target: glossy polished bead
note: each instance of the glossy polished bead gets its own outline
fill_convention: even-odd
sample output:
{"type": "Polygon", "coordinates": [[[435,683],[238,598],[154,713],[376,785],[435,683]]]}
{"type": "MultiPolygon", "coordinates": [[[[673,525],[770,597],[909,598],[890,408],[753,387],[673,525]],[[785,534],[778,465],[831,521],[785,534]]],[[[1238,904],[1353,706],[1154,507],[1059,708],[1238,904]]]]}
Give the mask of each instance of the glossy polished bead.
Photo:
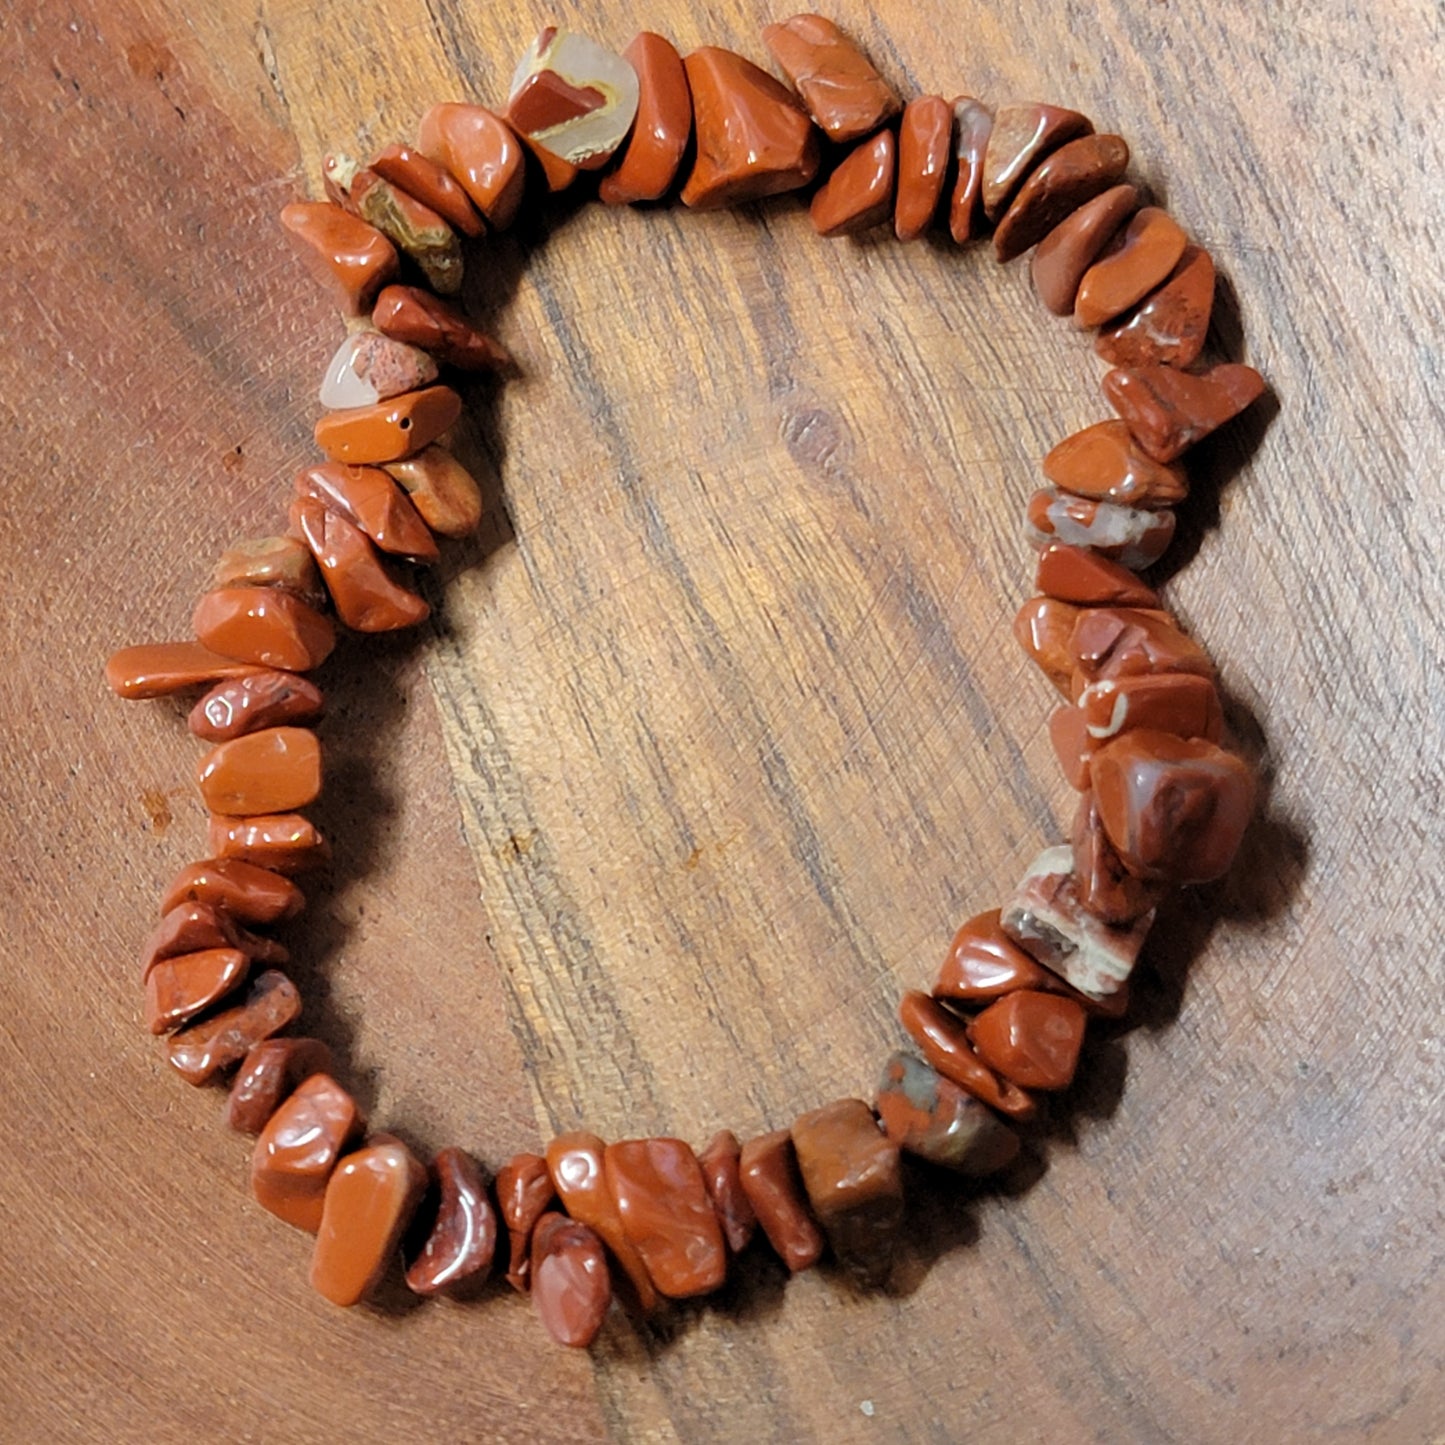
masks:
{"type": "Polygon", "coordinates": [[[289,1026],[301,1012],[300,996],[291,981],[277,971],[269,970],[254,978],[240,1002],[197,1020],[172,1035],[167,1046],[169,1064],[189,1083],[199,1086],[209,1081],[216,1073],[241,1061],[253,1045],[289,1026]]]}
{"type": "Polygon", "coordinates": [[[1128,731],[1146,729],[1219,743],[1223,733],[1223,715],[1218,690],[1211,678],[1197,674],[1177,672],[1105,678],[1084,688],[1076,700],[1087,736],[1095,751],[1113,738],[1128,731]]]}
{"type": "Polygon", "coordinates": [[[1066,1089],[1073,1080],[1084,1035],[1085,1011],[1077,1001],[1053,993],[1017,991],[997,1001],[977,1015],[968,1026],[969,1039],[980,1058],[1002,1076],[1025,1088],[1052,1091],[1066,1089]]]}
{"type": "Polygon", "coordinates": [[[899,98],[855,44],[830,21],[816,14],[801,14],[763,28],[762,37],[773,58],[797,90],[814,122],[833,142],[848,143],[870,135],[902,108],[899,98]]]}
{"type": "Polygon", "coordinates": [[[1000,909],[977,914],[962,925],[955,936],[933,989],[934,998],[972,1004],[987,1003],[1021,989],[1072,993],[1067,984],[1023,951],[1002,929],[1000,909]]]}
{"type": "Polygon", "coordinates": [[[348,626],[363,633],[394,631],[417,625],[431,615],[428,602],[398,582],[363,532],[344,518],[313,499],[298,496],[290,508],[291,522],[314,554],[339,617],[348,626]]]}
{"type": "Polygon", "coordinates": [[[1084,909],[1113,927],[1126,928],[1158,905],[1167,891],[1166,885],[1137,878],[1129,872],[1104,831],[1092,793],[1085,793],[1077,809],[1071,835],[1074,887],[1080,903],[1084,909]]]}
{"type": "Polygon", "coordinates": [[[191,688],[208,686],[220,680],[247,676],[260,670],[258,665],[223,655],[198,643],[187,642],[135,645],[111,654],[105,666],[105,678],[111,689],[121,697],[134,700],[152,699],[191,688]]]}
{"type": "Polygon", "coordinates": [[[1102,326],[1140,301],[1173,271],[1189,242],[1179,225],[1159,207],[1144,207],[1135,213],[1081,278],[1074,306],[1075,324],[1084,329],[1102,326]]]}
{"type": "Polygon", "coordinates": [[[392,476],[381,468],[330,463],[313,464],[299,472],[295,484],[296,494],[312,498],[360,530],[383,552],[421,562],[433,562],[440,556],[436,542],[413,503],[392,476]]]}
{"type": "Polygon", "coordinates": [[[954,119],[953,138],[955,177],[950,204],[950,233],[955,243],[963,244],[981,235],[985,222],[982,211],[982,190],[985,157],[993,124],[992,114],[978,100],[965,96],[953,100],[954,119]]]}
{"type": "Polygon", "coordinates": [[[594,1342],[609,1309],[613,1293],[603,1242],[593,1229],[561,1214],[549,1213],[539,1221],[532,1242],[533,1305],[552,1339],[565,1346],[586,1349],[594,1342]]]}
{"type": "Polygon", "coordinates": [[[1040,551],[1036,575],[1036,590],[1049,597],[1080,606],[1108,606],[1155,609],[1161,604],[1158,594],[1139,579],[1135,573],[1087,548],[1051,543],[1040,551]]]}
{"type": "Polygon", "coordinates": [[[1041,300],[1049,311],[1058,316],[1070,316],[1074,311],[1079,285],[1086,272],[1138,207],[1140,195],[1133,185],[1119,184],[1089,201],[1055,227],[1039,244],[1030,262],[1031,279],[1041,300]]]}
{"type": "Polygon", "coordinates": [[[290,202],[280,213],[280,222],[309,270],[339,298],[347,315],[360,316],[370,309],[380,289],[395,277],[400,266],[396,248],[380,231],[331,202],[290,202]]]}
{"type": "Polygon", "coordinates": [[[241,932],[226,911],[208,901],[181,901],[168,908],[148,939],[141,953],[143,981],[154,966],[162,960],[202,951],[217,949],[242,948],[241,932]]]}
{"type": "Polygon", "coordinates": [[[202,643],[213,650],[259,666],[293,672],[304,672],[318,667],[329,656],[335,644],[335,629],[325,616],[285,590],[265,587],[233,587],[213,590],[203,595],[193,612],[193,628],[202,643]]]}
{"type": "Polygon", "coordinates": [[[697,1156],[705,1184],[729,1248],[735,1254],[740,1253],[752,1239],[757,1224],[756,1216],[743,1188],[740,1169],[741,1145],[732,1131],[721,1130],[697,1156]]]}
{"type": "Polygon", "coordinates": [[[496,1191],[501,1218],[508,1231],[510,1258],[506,1279],[516,1291],[526,1293],[530,1287],[530,1253],[532,1232],[538,1220],[552,1206],[557,1194],[545,1157],[525,1152],[514,1156],[497,1172],[496,1191]]]}
{"type": "Polygon", "coordinates": [[[460,183],[447,171],[416,149],[405,145],[394,144],[385,148],[371,161],[370,168],[395,186],[408,193],[440,215],[460,233],[469,237],[479,237],[485,233],[485,224],[460,183]]]}
{"type": "Polygon", "coordinates": [[[1056,688],[1067,696],[1075,664],[1071,641],[1082,609],[1050,597],[1036,597],[1025,603],[1016,616],[1013,626],[1014,636],[1024,650],[1056,688]]]}
{"type": "Polygon", "coordinates": [[[522,57],[513,75],[506,118],[515,131],[537,146],[582,169],[596,169],[609,160],[628,136],[639,108],[639,80],[629,61],[580,34],[548,25],[522,57]]]}
{"type": "Polygon", "coordinates": [[[640,1308],[647,1313],[656,1307],[658,1295],[643,1261],[624,1230],[616,1202],[606,1184],[604,1169],[605,1143],[596,1136],[579,1130],[558,1136],[547,1146],[546,1159],[556,1191],[570,1217],[591,1227],[600,1236],[629,1281],[640,1308]]]}
{"type": "Polygon", "coordinates": [[[627,1238],[641,1257],[658,1292],[668,1298],[687,1298],[711,1292],[722,1286],[726,1270],[726,1247],[698,1162],[690,1147],[680,1139],[651,1138],[623,1141],[607,1146],[604,1157],[605,1180],[617,1206],[627,1238]]]}
{"type": "Polygon", "coordinates": [[[293,594],[309,606],[320,609],[325,603],[325,596],[312,559],[306,549],[293,538],[282,536],[246,538],[234,543],[222,553],[212,573],[211,589],[255,586],[279,588],[293,594]]]}
{"type": "Polygon", "coordinates": [[[886,1134],[901,1150],[969,1177],[985,1177],[1008,1167],[1020,1153],[1020,1139],[993,1111],[913,1055],[900,1052],[891,1056],[884,1068],[875,1106],[886,1134]]]}
{"type": "Polygon", "coordinates": [[[439,375],[437,364],[427,352],[374,331],[360,331],[345,338],[326,367],[319,395],[322,407],[334,410],[367,406],[428,385],[439,375]]]}
{"type": "Polygon", "coordinates": [[[676,178],[692,129],[692,101],[683,60],[671,42],[659,35],[645,31],[638,34],[623,53],[636,73],[639,85],[638,113],[632,132],[615,169],[603,179],[599,191],[601,201],[610,205],[655,201],[663,197],[676,178]]]}
{"type": "Polygon", "coordinates": [[[314,427],[316,443],[334,461],[357,464],[393,462],[424,448],[454,424],[461,412],[461,399],[450,387],[434,386],[370,406],[329,413],[320,418],[314,427]]]}
{"type": "Polygon", "coordinates": [[[305,1080],[314,1075],[332,1072],[331,1050],[319,1040],[308,1038],[271,1038],[254,1045],[247,1053],[233,1080],[228,1098],[227,1123],[235,1131],[258,1136],[281,1104],[305,1080]]]}
{"type": "Polygon", "coordinates": [[[796,1273],[812,1267],[820,1258],[825,1245],[824,1236],[812,1216],[798,1168],[790,1131],[780,1130],[744,1142],[740,1158],[740,1175],[745,1193],[766,1239],[790,1271],[796,1273]]]}
{"type": "Polygon", "coordinates": [[[891,1270],[894,1243],[903,1215],[903,1193],[898,1144],[885,1135],[867,1104],[857,1099],[842,1099],[803,1114],[791,1128],[799,1168],[812,1211],[828,1239],[835,1256],[861,1285],[876,1286],[885,1282],[891,1270]]]}
{"type": "Polygon", "coordinates": [[[914,241],[926,232],[938,213],[948,172],[952,143],[953,107],[939,95],[913,98],[904,108],[898,139],[898,183],[894,222],[895,234],[900,241],[914,241]]]}
{"type": "Polygon", "coordinates": [[[1041,242],[1055,227],[1085,203],[1114,186],[1123,176],[1129,161],[1129,145],[1118,135],[1088,135],[1063,145],[1034,168],[1000,220],[994,238],[996,257],[1001,263],[1011,260],[1041,242]]]}
{"type": "Polygon", "coordinates": [[[483,507],[481,492],[474,478],[451,453],[434,444],[407,459],[389,464],[385,470],[397,481],[429,528],[439,535],[454,538],[468,535],[480,524],[483,507]]]}
{"type": "Polygon", "coordinates": [[[253,1195],[261,1206],[292,1226],[315,1234],[321,1223],[327,1182],[346,1148],[364,1132],[365,1122],[353,1098],[329,1075],[321,1072],[304,1080],[278,1108],[259,1135],[252,1157],[251,1184],[253,1195]]]}
{"type": "Polygon", "coordinates": [[[310,1271],[310,1283],[322,1296],[338,1306],[349,1307],[365,1299],[380,1282],[423,1195],[427,1181],[426,1169],[400,1140],[381,1133],[341,1160],[327,1182],[310,1271]]]}
{"type": "Polygon", "coordinates": [[[1035,1101],[1014,1083],[1000,1077],[978,1058],[968,1041],[964,1022],[928,995],[917,991],[904,993],[899,1010],[900,1021],[927,1061],[935,1070],[990,1107],[1020,1122],[1030,1121],[1038,1110],[1035,1101]]]}
{"type": "Polygon", "coordinates": [[[1182,467],[1158,463],[1139,449],[1125,423],[1116,418],[1090,426],[1058,443],[1045,457],[1042,465],[1045,476],[1058,488],[1075,495],[1124,506],[1152,509],[1174,507],[1188,497],[1188,482],[1182,467]]]}
{"type": "Polygon", "coordinates": [[[816,194],[810,208],[810,218],[817,233],[828,238],[854,234],[884,224],[892,211],[895,186],[896,146],[891,131],[883,131],[870,140],[860,144],[846,157],[816,194]]]}
{"type": "Polygon", "coordinates": [[[331,857],[329,845],[313,824],[299,814],[287,813],[240,818],[213,814],[208,823],[208,847],[219,858],[240,860],[287,875],[311,871],[325,865],[331,857]]]}
{"type": "Polygon", "coordinates": [[[1192,365],[1202,350],[1211,318],[1216,280],[1215,266],[1209,254],[1198,246],[1188,246],[1168,280],[1144,299],[1133,311],[1097,336],[1094,346],[1098,354],[1115,366],[1137,366],[1161,364],[1182,368],[1192,365]]]}
{"type": "Polygon", "coordinates": [[[1259,373],[1249,366],[1223,363],[1202,374],[1184,373],[1166,365],[1114,369],[1101,382],[1104,394],[1146,453],[1160,462],[1172,462],[1190,447],[1238,415],[1264,394],[1265,384],[1259,373]]]}
{"type": "Polygon", "coordinates": [[[483,1174],[472,1157],[457,1147],[448,1147],[437,1153],[432,1166],[432,1185],[427,1202],[417,1216],[405,1250],[407,1265],[405,1277],[408,1288],[421,1297],[457,1291],[484,1283],[493,1265],[498,1234],[497,1214],[489,1199],[483,1174]]]}
{"type": "Polygon", "coordinates": [[[512,224],[523,197],[525,184],[524,153],[520,141],[506,123],[484,107],[455,103],[434,104],[423,116],[418,129],[418,148],[424,156],[452,174],[489,223],[501,231],[512,224]]]}
{"type": "Polygon", "coordinates": [[[1103,1001],[1117,995],[1126,985],[1154,917],[1151,911],[1126,928],[1113,928],[1083,907],[1073,877],[1073,849],[1066,845],[1045,850],[1034,860],[1002,914],[1003,928],[1021,947],[1087,997],[1103,1001]]]}
{"type": "Polygon", "coordinates": [[[1172,510],[1144,510],[1075,496],[1045,487],[1031,495],[1026,514],[1026,531],[1032,544],[1041,549],[1057,542],[1090,549],[1132,570],[1149,567],[1163,555],[1174,535],[1176,518],[1172,510]]]}
{"type": "Polygon", "coordinates": [[[304,896],[294,884],[277,873],[235,860],[212,859],[188,865],[174,877],[163,895],[161,909],[163,914],[191,902],[204,903],[244,923],[266,924],[297,916],[304,909],[304,896]]]}
{"type": "Polygon", "coordinates": [[[1067,706],[1054,710],[1048,721],[1050,740],[1061,768],[1070,786],[1076,790],[1083,791],[1089,787],[1089,766],[1094,748],[1091,744],[1082,712],[1077,706],[1067,706]]]}
{"type": "Polygon", "coordinates": [[[308,729],[285,727],[262,730],[215,746],[197,765],[197,780],[204,801],[210,812],[239,816],[283,812],[306,806],[320,794],[322,780],[321,753],[316,735],[308,729]]]}
{"type": "Polygon", "coordinates": [[[692,209],[715,209],[797,189],[811,181],[820,163],[817,131],[789,93],[776,79],[737,54],[715,47],[701,47],[683,61],[693,100],[697,156],[680,197],[692,209]]]}
{"type": "Polygon", "coordinates": [[[444,217],[424,203],[346,155],[328,155],[322,164],[328,195],[382,233],[419,268],[431,289],[446,296],[460,292],[465,273],[459,237],[444,217]]]}
{"type": "Polygon", "coordinates": [[[1092,123],[1078,112],[1040,103],[1017,103],[1000,107],[995,116],[984,159],[982,193],[984,212],[989,221],[996,223],[1030,171],[1048,154],[1064,144],[1093,131],[1092,123]]]}
{"type": "Polygon", "coordinates": [[[224,742],[267,728],[314,720],[322,713],[323,699],[320,690],[306,679],[288,672],[268,670],[217,684],[196,703],[188,717],[188,727],[195,736],[211,742],[224,742]]]}
{"type": "Polygon", "coordinates": [[[1116,608],[1081,609],[1068,644],[1075,671],[1072,691],[1080,698],[1087,687],[1102,680],[1161,673],[1189,673],[1212,679],[1217,671],[1208,655],[1164,614],[1144,609],[1116,608]]]}
{"type": "Polygon", "coordinates": [[[147,1028],[156,1035],[171,1031],[232,992],[246,977],[251,963],[245,953],[235,948],[215,948],[160,960],[147,971],[145,981],[147,1028]]]}
{"type": "Polygon", "coordinates": [[[512,366],[512,359],[506,349],[471,323],[463,314],[439,298],[416,287],[393,285],[382,289],[372,313],[372,325],[385,336],[422,349],[444,364],[464,370],[497,370],[512,366]]]}
{"type": "Polygon", "coordinates": [[[1211,742],[1144,730],[1122,734],[1095,754],[1090,772],[1102,827],[1128,869],[1137,876],[1180,885],[1212,881],[1228,871],[1252,816],[1255,798],[1255,775],[1244,760],[1211,742]]]}

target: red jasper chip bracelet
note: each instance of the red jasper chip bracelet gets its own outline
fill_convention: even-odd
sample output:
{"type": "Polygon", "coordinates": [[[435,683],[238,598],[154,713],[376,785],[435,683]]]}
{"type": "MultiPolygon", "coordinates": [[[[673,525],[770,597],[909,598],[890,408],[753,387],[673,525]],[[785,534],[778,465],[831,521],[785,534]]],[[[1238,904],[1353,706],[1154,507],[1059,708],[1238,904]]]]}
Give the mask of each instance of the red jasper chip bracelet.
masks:
{"type": "Polygon", "coordinates": [[[589,1346],[618,1294],[635,1311],[718,1290],[734,1257],[759,1233],[793,1272],[829,1252],[864,1285],[886,1280],[904,1208],[902,1153],[969,1177],[1006,1169],[1047,1093],[1070,1087],[1090,1018],[1123,1014],[1132,970],[1165,892],[1227,871],[1255,807],[1252,769],[1229,749],[1213,664],[1137,574],[1166,552],[1189,484],[1179,457],[1262,395],[1263,379],[1241,364],[1194,370],[1208,330],[1216,275],[1212,259],[1126,179],[1129,146],[1073,110],[1029,102],[989,110],[971,97],[902,99],[832,22],[805,14],[765,29],[764,41],[792,88],[738,54],[706,46],[684,57],[663,37],[643,32],[620,54],[549,26],[518,64],[505,113],[466,103],[437,104],[422,117],[415,144],[388,145],[366,164],[337,153],[324,162],[325,200],[292,203],[280,218],[304,263],[340,300],[349,332],[324,373],[316,441],[325,457],[297,473],[287,532],[230,546],[192,617],[194,640],[124,648],[107,663],[107,680],[122,697],[148,698],[201,688],[188,725],[208,745],[196,778],[211,817],[209,855],[173,879],[143,957],[146,1021],[185,1080],[201,1085],[234,1068],[227,1122],[255,1139],[251,1189],[264,1209],[315,1237],[311,1282],[342,1306],[364,1299],[400,1254],[408,1287],[422,1296],[477,1286],[497,1263],[562,1344],[589,1346]],[[1017,638],[1062,696],[1049,733],[1079,805],[1070,840],[1040,853],[1009,900],[961,926],[931,992],[907,992],[898,1014],[917,1051],[889,1057],[872,1103],[840,1098],[759,1139],[720,1132],[699,1154],[678,1138],[607,1141],[579,1131],[505,1163],[491,1184],[471,1155],[448,1147],[427,1168],[398,1138],[370,1129],[319,1040],[285,1034],[302,1012],[283,946],[262,932],[302,910],[297,877],[327,862],[327,844],[301,812],[322,790],[321,692],[303,676],[326,661],[341,629],[364,633],[412,627],[429,614],[407,574],[481,521],[480,491],[444,444],[462,409],[450,373],[507,366],[507,353],[443,298],[459,293],[467,251],[549,193],[593,183],[606,205],[652,202],[675,192],[693,209],[733,205],[812,186],[811,213],[820,235],[845,235],[889,224],[905,242],[942,228],[959,244],[991,232],[1001,262],[1026,254],[1044,307],[1096,333],[1095,350],[1114,365],[1102,386],[1117,415],[1060,442],[1042,462],[1046,485],[1027,504],[1026,533],[1038,552],[1037,591],[1015,622],[1017,638]]]}

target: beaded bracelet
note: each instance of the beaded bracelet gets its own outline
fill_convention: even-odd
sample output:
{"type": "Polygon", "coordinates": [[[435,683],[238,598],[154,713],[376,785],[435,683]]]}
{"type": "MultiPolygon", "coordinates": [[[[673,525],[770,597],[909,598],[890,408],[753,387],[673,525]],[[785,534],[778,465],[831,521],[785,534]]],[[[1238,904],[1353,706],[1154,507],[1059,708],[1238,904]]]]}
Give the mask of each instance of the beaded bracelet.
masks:
{"type": "Polygon", "coordinates": [[[683,58],[666,38],[642,32],[621,55],[549,26],[520,61],[503,115],[473,104],[437,104],[422,117],[415,146],[390,145],[364,166],[342,154],[324,161],[326,200],[288,204],[280,219],[304,261],[343,301],[348,333],[325,373],[315,440],[328,459],[298,473],[286,534],[242,541],[224,553],[192,619],[195,640],[125,648],[106,664],[111,687],[132,699],[203,687],[189,729],[211,745],[197,773],[210,820],[209,856],[172,880],[142,961],[147,1021],[183,1079],[201,1085],[232,1069],[228,1123],[255,1138],[251,1188],[267,1211],[316,1236],[310,1279],[327,1299],[348,1306],[368,1296],[400,1250],[409,1288],[422,1295],[471,1289],[489,1277],[504,1224],[507,1276],[559,1342],[585,1347],[597,1336],[616,1288],[634,1311],[714,1291],[758,1229],[792,1272],[831,1254],[860,1283],[883,1282],[904,1211],[902,1153],[972,1178],[1007,1168],[1044,1095],[1071,1085],[1088,1019],[1123,1014],[1131,971],[1165,891],[1224,875],[1255,807],[1253,771],[1227,748],[1214,666],[1139,576],[1165,553],[1188,485],[1179,457],[1262,395],[1263,379],[1241,364],[1197,370],[1216,288],[1212,259],[1125,179],[1129,147],[1068,108],[922,96],[905,103],[830,21],[802,14],[763,32],[793,91],[737,53],[705,46],[683,58]],[[480,489],[442,443],[462,407],[443,370],[505,369],[507,353],[444,299],[461,291],[466,241],[483,242],[540,197],[591,183],[609,206],[679,197],[688,208],[714,208],[810,188],[817,232],[840,237],[891,223],[903,242],[943,227],[959,245],[991,233],[1000,262],[1031,253],[1031,278],[1046,309],[1096,333],[1095,350],[1113,365],[1101,384],[1117,415],[1064,440],[1047,455],[1025,526],[1037,553],[1037,593],[1018,613],[1015,636],[1063,696],[1049,723],[1054,749],[1080,801],[1069,841],[1040,853],[1005,906],[969,919],[957,933],[932,991],[906,993],[898,1014],[917,1051],[888,1058],[873,1103],[842,1098],[746,1144],[724,1129],[698,1154],[680,1139],[603,1140],[577,1131],[505,1163],[490,1185],[470,1154],[448,1147],[426,1168],[398,1138],[368,1129],[320,1040],[285,1035],[302,1009],[282,945],[262,931],[303,908],[295,877],[326,863],[327,843],[300,812],[321,792],[320,691],[305,677],[333,651],[337,628],[382,633],[418,624],[430,611],[401,570],[479,525],[480,489]]]}

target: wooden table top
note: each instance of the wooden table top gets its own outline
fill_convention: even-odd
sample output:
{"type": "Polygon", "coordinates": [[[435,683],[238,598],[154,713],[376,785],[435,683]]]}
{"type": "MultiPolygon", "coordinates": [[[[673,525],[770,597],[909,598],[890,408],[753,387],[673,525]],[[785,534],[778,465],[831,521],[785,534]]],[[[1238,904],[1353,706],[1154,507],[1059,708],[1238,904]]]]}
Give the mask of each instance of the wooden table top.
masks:
{"type": "MultiPolygon", "coordinates": [[[[1442,902],[1441,14],[1425,0],[1273,7],[841,0],[829,9],[904,90],[1064,102],[1130,139],[1137,172],[1221,266],[1220,346],[1266,373],[1276,398],[1199,454],[1169,601],[1221,663],[1234,726],[1268,778],[1267,803],[1231,879],[1187,898],[1158,924],[1127,1028],[1099,1041],[1019,1178],[979,1192],[919,1177],[901,1263],[887,1292],[857,1296],[828,1268],[793,1279],[755,1251],[722,1296],[637,1327],[619,1315],[590,1355],[548,1346],[530,1308],[499,1288],[477,1303],[334,1310],[307,1287],[308,1242],[250,1203],[246,1141],[223,1128],[220,1094],[180,1084],[140,1025],[135,956],[171,872],[205,852],[181,703],[121,704],[99,676],[116,645],[180,635],[220,547],[280,526],[338,324],[283,242],[274,214],[313,185],[321,151],[405,139],[432,100],[498,100],[543,15],[512,4],[16,0],[0,48],[3,462],[0,837],[9,868],[0,991],[0,1436],[7,1440],[1428,1441],[1445,1428],[1441,1162],[1442,964],[1429,919],[1442,902]]],[[[607,1137],[774,1128],[833,1096],[870,1092],[898,1029],[899,991],[929,984],[958,921],[997,902],[1073,811],[1046,740],[1050,693],[1008,636],[1031,575],[1018,517],[1050,444],[1107,413],[1088,342],[1035,304],[1024,265],[996,266],[987,247],[818,240],[796,197],[722,214],[556,207],[474,255],[468,298],[519,358],[519,379],[473,386],[459,449],[485,483],[490,513],[478,539],[448,548],[420,636],[344,647],[326,668],[329,786],[316,815],[336,844],[335,874],[289,933],[309,1029],[330,1042],[372,1119],[426,1150],[460,1142],[491,1166],[582,1123],[607,1137]]],[[[550,14],[620,47],[639,25],[764,58],[755,6],[656,0],[646,13],[580,0],[550,14]]]]}

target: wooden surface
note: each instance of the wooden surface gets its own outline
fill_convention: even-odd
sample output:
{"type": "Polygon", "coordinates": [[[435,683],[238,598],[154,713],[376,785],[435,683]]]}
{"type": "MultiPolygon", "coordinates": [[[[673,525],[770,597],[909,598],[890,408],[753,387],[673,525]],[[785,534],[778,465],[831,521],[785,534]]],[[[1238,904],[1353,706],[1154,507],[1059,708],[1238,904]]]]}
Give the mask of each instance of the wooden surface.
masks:
{"type": "MultiPolygon", "coordinates": [[[[1441,287],[1440,10],[1426,0],[1277,7],[839,0],[831,9],[903,87],[1075,104],[1131,140],[1138,171],[1222,266],[1222,345],[1266,372],[1279,400],[1203,455],[1172,601],[1224,666],[1236,724],[1272,779],[1267,809],[1232,881],[1190,900],[1160,926],[1129,1030],[1098,1045],[1033,1164],[1009,1189],[975,1196],[921,1181],[906,1257],[888,1294],[857,1298],[825,1270],[790,1281],[758,1254],[723,1297],[637,1330],[620,1318],[589,1357],[548,1347],[528,1307],[497,1291],[477,1305],[335,1311],[306,1286],[307,1243],[247,1199],[245,1142],[222,1128],[220,1096],[179,1084],[140,1027],[135,957],[165,879],[204,847],[180,705],[118,703],[99,680],[113,646],[181,633],[219,547],[279,523],[338,326],[285,247],[273,215],[308,186],[323,148],[404,138],[430,100],[497,97],[542,16],[512,4],[16,0],[0,28],[0,294],[4,295],[0,843],[8,862],[0,1005],[0,1437],[7,1441],[617,1440],[1040,1441],[1433,1440],[1445,1430],[1441,1108],[1441,287]]],[[[449,550],[422,638],[346,649],[327,670],[331,782],[318,816],[337,842],[335,880],[290,934],[311,1027],[335,1047],[373,1118],[425,1148],[460,1141],[491,1164],[580,1122],[607,1134],[774,1128],[827,1097],[871,1090],[901,988],[927,985],[960,918],[996,902],[1071,811],[1042,727],[1051,698],[1006,634],[1029,577],[1017,517],[1049,444],[1106,413],[1088,345],[1034,304],[1024,268],[946,246],[819,242],[795,200],[731,215],[558,210],[475,257],[470,296],[520,358],[521,381],[473,390],[463,452],[486,480],[492,516],[478,541],[449,550]]],[[[754,6],[659,0],[635,16],[593,0],[550,12],[620,46],[639,24],[762,57],[754,6]]]]}

